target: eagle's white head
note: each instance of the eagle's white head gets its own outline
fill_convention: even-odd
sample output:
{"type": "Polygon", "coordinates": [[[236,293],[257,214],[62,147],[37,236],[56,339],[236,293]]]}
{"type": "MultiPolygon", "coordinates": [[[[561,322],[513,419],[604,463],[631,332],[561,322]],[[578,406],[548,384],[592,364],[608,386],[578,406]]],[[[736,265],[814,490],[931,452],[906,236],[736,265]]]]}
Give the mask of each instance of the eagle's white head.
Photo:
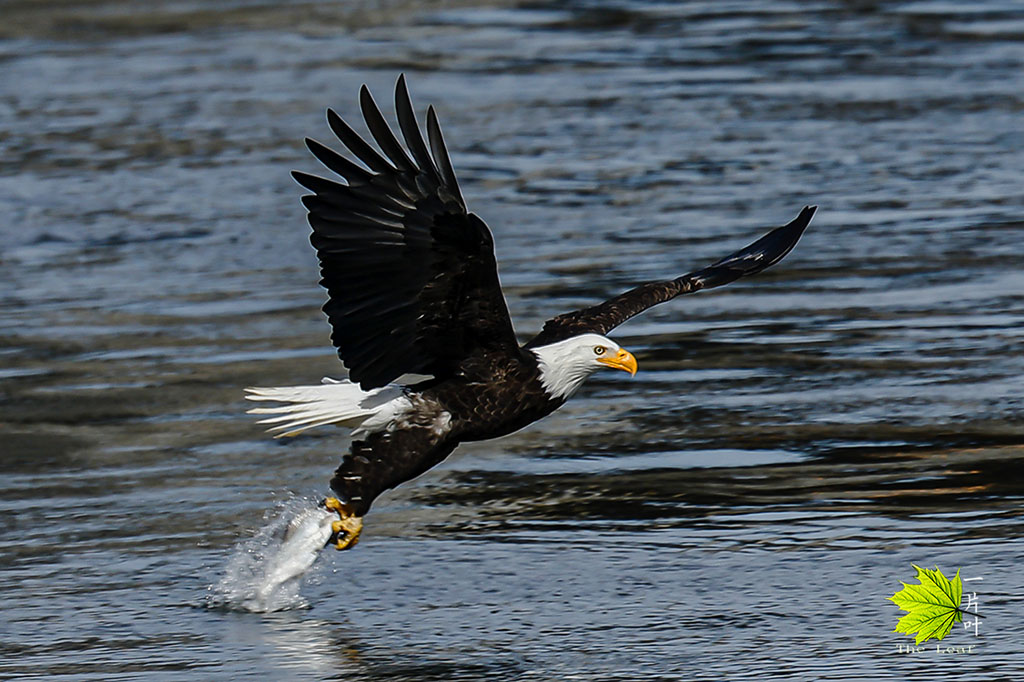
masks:
{"type": "Polygon", "coordinates": [[[544,390],[553,398],[569,399],[590,375],[602,368],[612,368],[627,371],[634,375],[638,369],[635,357],[612,340],[598,334],[588,333],[551,344],[531,349],[538,359],[541,380],[544,390]]]}

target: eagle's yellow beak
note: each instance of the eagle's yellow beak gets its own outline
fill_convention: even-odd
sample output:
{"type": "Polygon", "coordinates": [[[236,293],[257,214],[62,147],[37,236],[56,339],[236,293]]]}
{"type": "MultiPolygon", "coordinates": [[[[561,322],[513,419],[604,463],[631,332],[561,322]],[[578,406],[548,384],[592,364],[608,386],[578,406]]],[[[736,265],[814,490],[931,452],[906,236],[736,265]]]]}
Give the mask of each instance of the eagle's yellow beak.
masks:
{"type": "Polygon", "coordinates": [[[598,362],[612,368],[628,371],[632,375],[636,374],[638,367],[635,357],[628,351],[624,349],[620,349],[615,356],[607,357],[601,357],[597,358],[598,362]]]}

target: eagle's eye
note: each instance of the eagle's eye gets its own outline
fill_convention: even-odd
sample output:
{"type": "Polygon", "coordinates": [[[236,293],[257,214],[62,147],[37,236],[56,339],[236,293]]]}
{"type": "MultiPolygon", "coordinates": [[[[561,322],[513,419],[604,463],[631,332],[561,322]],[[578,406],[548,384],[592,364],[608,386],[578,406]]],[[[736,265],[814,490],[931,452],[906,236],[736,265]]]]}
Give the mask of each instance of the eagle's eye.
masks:
{"type": "Polygon", "coordinates": [[[595,355],[603,355],[606,350],[607,349],[603,346],[596,346],[595,345],[594,350],[595,355]]]}

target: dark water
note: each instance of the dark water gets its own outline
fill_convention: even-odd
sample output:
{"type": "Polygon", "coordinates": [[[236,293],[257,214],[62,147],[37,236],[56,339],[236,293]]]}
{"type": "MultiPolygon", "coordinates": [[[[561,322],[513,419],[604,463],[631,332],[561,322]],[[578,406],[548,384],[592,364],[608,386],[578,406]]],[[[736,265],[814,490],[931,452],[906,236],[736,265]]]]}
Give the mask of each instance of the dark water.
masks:
{"type": "Polygon", "coordinates": [[[118,2],[0,2],[0,677],[15,679],[661,680],[694,679],[1021,679],[1024,533],[1024,273],[1024,11],[1017,2],[730,2],[410,3],[118,2]],[[505,440],[462,447],[447,463],[379,501],[358,549],[325,555],[301,593],[309,607],[267,615],[202,607],[241,543],[296,499],[321,495],[346,441],[331,429],[285,443],[272,441],[243,413],[242,386],[311,383],[339,372],[318,307],[323,299],[291,168],[315,169],[300,143],[305,134],[327,138],[322,110],[329,104],[354,119],[357,87],[368,82],[382,103],[403,70],[419,108],[436,103],[469,204],[493,226],[509,305],[524,337],[550,315],[601,299],[635,283],[704,264],[792,217],[807,202],[821,206],[810,231],[782,265],[756,279],[659,307],[613,335],[640,358],[639,376],[597,375],[561,413],[505,440]],[[892,594],[913,577],[912,562],[972,578],[984,619],[977,635],[958,626],[944,642],[971,652],[900,654],[892,594]]]}

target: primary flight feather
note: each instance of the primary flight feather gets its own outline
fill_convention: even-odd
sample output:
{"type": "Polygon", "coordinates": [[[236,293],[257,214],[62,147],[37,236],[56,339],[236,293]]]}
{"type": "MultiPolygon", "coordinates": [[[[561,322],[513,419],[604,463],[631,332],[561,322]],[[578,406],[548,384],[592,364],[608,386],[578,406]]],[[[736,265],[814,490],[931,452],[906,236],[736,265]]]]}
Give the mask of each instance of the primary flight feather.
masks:
{"type": "Polygon", "coordinates": [[[251,409],[281,435],[292,435],[316,426],[336,424],[352,428],[352,443],[330,484],[337,497],[324,502],[339,515],[332,540],[340,550],[356,544],[363,518],[377,496],[438,464],[462,442],[495,438],[517,430],[551,413],[567,401],[590,375],[603,367],[637,372],[635,357],[604,335],[645,309],[681,295],[722,285],[759,272],[779,261],[794,247],[813,215],[816,207],[805,207],[791,223],[772,231],[745,248],[699,270],[669,280],[646,283],[597,305],[547,320],[541,332],[521,347],[517,341],[498,278],[492,236],[486,224],[465,206],[433,106],[427,110],[424,140],[402,75],[396,84],[395,105],[402,143],[385,120],[365,85],[360,90],[360,110],[379,151],[366,142],[331,109],[326,116],[332,131],[361,165],[312,139],[305,141],[313,156],[345,182],[296,171],[292,176],[314,194],[303,196],[328,300],[323,308],[332,328],[331,340],[350,374],[342,381],[327,379],[319,386],[247,389],[248,400],[280,402],[284,405],[251,409]],[[407,386],[393,383],[406,373],[432,377],[407,386]]]}

